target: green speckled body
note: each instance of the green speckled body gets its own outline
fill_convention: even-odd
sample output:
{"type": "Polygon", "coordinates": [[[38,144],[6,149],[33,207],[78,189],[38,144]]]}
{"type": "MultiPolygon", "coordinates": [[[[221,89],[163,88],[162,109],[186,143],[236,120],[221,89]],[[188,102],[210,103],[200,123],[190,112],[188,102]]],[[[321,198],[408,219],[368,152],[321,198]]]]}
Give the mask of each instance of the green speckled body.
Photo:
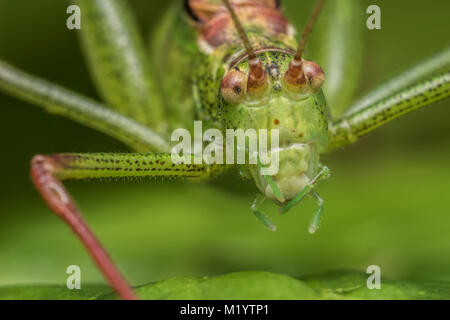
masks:
{"type": "MultiPolygon", "coordinates": [[[[282,77],[288,68],[293,55],[296,42],[293,36],[286,33],[269,34],[257,25],[245,24],[247,34],[270,78],[270,95],[258,105],[248,100],[236,105],[225,102],[220,92],[220,83],[230,69],[240,70],[248,74],[248,58],[237,34],[230,32],[226,41],[221,45],[208,51],[199,44],[199,36],[189,19],[183,12],[176,13],[175,7],[162,24],[161,29],[156,31],[160,38],[165,39],[164,44],[159,43],[159,53],[156,53],[157,60],[166,62],[158,67],[167,75],[161,80],[166,92],[166,102],[169,108],[176,108],[184,121],[184,128],[192,128],[193,119],[203,121],[203,129],[218,128],[225,134],[225,129],[269,129],[279,129],[279,172],[273,177],[290,199],[310,179],[317,173],[319,162],[319,154],[327,148],[328,140],[328,115],[324,96],[321,90],[302,99],[292,98],[282,87],[282,77]],[[294,177],[302,182],[294,187],[283,187],[284,181],[294,177]],[[187,111],[192,112],[192,116],[188,116],[187,111]]],[[[243,171],[254,178],[258,187],[264,192],[268,185],[258,172],[258,166],[243,166],[243,171]]],[[[292,184],[292,180],[284,184],[292,184]]]]}
{"type": "MultiPolygon", "coordinates": [[[[194,120],[202,120],[209,124],[205,127],[215,127],[220,129],[231,128],[244,128],[248,127],[243,118],[236,122],[227,116],[230,108],[225,105],[220,93],[220,82],[230,67],[248,70],[248,61],[244,56],[245,51],[237,35],[224,45],[209,53],[202,52],[198,45],[198,35],[194,25],[184,11],[178,6],[172,6],[152,35],[151,47],[152,61],[158,72],[161,87],[164,93],[166,107],[185,115],[182,122],[189,128],[194,120]],[[232,65],[234,60],[240,62],[232,65]]],[[[282,35],[276,37],[266,34],[263,29],[255,28],[246,29],[248,36],[267,70],[270,70],[272,81],[279,82],[273,89],[275,99],[271,103],[271,107],[259,109],[258,118],[264,109],[284,119],[286,123],[299,121],[286,119],[284,112],[295,113],[296,109],[287,110],[273,109],[275,102],[287,103],[288,98],[283,99],[284,94],[279,90],[281,77],[286,70],[293,55],[296,41],[292,36],[282,35]],[[281,101],[276,101],[277,96],[281,101]]],[[[322,128],[326,123],[327,119],[325,109],[323,96],[321,92],[316,98],[302,101],[301,105],[312,103],[320,108],[322,128]]],[[[304,131],[302,141],[307,140],[310,135],[304,131]]],[[[294,136],[297,131],[293,135],[289,134],[286,138],[295,141],[294,136]]],[[[263,123],[258,122],[258,128],[270,128],[265,125],[259,126],[263,123]]],[[[255,125],[254,119],[250,119],[249,126],[255,125]]],[[[322,142],[326,143],[326,138],[321,138],[322,142]]],[[[229,113],[231,117],[233,112],[229,113]]]]}

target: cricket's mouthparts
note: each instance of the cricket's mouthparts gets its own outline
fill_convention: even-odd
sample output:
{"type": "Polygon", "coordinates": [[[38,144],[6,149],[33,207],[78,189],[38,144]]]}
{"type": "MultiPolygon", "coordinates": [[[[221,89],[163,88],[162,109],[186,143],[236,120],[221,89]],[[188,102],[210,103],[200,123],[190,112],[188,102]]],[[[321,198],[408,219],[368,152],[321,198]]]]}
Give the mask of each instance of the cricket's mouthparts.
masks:
{"type": "MultiPolygon", "coordinates": [[[[275,184],[277,185],[280,191],[285,198],[285,202],[291,200],[300,192],[307,186],[310,180],[303,172],[301,174],[280,179],[274,179],[275,184]]],[[[279,202],[273,191],[272,187],[269,185],[267,185],[265,191],[265,196],[270,200],[275,202],[279,202]]]]}

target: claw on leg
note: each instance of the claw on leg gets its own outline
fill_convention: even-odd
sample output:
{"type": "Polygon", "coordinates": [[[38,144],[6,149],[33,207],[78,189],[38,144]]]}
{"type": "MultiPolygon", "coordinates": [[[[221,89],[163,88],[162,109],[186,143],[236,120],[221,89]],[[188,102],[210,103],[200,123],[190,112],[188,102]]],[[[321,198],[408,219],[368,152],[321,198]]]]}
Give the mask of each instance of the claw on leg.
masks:
{"type": "Polygon", "coordinates": [[[118,270],[98,240],[85,222],[70,196],[56,175],[55,172],[62,168],[58,161],[57,157],[37,155],[33,158],[31,168],[31,176],[34,183],[50,208],[67,223],[74,232],[80,239],[110,284],[122,299],[132,300],[137,298],[128,284],[118,270]]]}
{"type": "Polygon", "coordinates": [[[309,234],[314,234],[317,230],[319,228],[322,216],[324,204],[324,201],[317,192],[313,191],[311,191],[309,195],[316,201],[319,207],[319,208],[313,216],[313,218],[308,230],[309,234]]]}
{"type": "Polygon", "coordinates": [[[252,212],[258,219],[260,221],[271,231],[276,231],[276,225],[275,225],[269,220],[267,216],[262,213],[259,209],[259,208],[262,204],[264,202],[265,198],[264,196],[260,194],[261,195],[257,195],[252,204],[251,209],[252,212]]]}

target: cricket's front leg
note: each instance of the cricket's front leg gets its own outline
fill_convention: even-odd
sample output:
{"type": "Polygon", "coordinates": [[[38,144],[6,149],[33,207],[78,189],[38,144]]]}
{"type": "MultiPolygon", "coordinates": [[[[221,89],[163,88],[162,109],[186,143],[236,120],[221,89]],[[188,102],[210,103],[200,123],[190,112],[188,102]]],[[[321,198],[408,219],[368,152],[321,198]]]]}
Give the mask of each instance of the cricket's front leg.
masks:
{"type": "Polygon", "coordinates": [[[220,173],[224,167],[220,165],[211,165],[179,164],[173,163],[170,154],[152,154],[78,154],[38,155],[33,158],[31,166],[31,177],[36,187],[51,209],[67,223],[79,238],[111,286],[122,299],[136,299],[136,296],[99,241],[90,229],[65,188],[60,181],[64,179],[100,178],[107,177],[154,176],[206,177],[207,178],[220,173]]]}
{"type": "Polygon", "coordinates": [[[329,126],[330,142],[327,152],[332,151],[339,147],[353,143],[360,137],[393,120],[410,112],[433,103],[450,97],[450,71],[448,71],[415,84],[407,88],[402,89],[387,97],[365,107],[361,108],[350,109],[342,118],[336,121],[331,121],[329,126]]]}

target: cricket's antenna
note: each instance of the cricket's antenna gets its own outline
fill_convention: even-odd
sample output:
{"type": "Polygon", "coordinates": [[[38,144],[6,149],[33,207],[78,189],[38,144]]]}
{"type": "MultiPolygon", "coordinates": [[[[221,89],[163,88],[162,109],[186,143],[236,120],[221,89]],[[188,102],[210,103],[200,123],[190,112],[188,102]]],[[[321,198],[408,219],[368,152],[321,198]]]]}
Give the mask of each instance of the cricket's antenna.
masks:
{"type": "Polygon", "coordinates": [[[261,62],[256,55],[254,50],[244,30],[242,25],[231,4],[230,5],[230,0],[222,0],[230,15],[237,30],[238,34],[242,41],[248,55],[249,67],[250,70],[248,75],[247,88],[247,93],[250,98],[254,100],[260,100],[268,91],[269,86],[269,82],[268,77],[261,62]]]}
{"type": "Polygon", "coordinates": [[[231,17],[239,35],[249,56],[250,60],[256,57],[254,50],[244,30],[240,21],[231,5],[229,0],[223,0],[223,2],[229,13],[231,17]]]}
{"type": "Polygon", "coordinates": [[[306,43],[318,18],[326,0],[318,0],[310,17],[305,27],[302,35],[300,39],[295,57],[296,60],[300,60],[302,57],[304,49],[305,49],[306,43]]]}
{"type": "Polygon", "coordinates": [[[318,0],[315,6],[312,14],[307,23],[300,39],[296,53],[294,57],[291,61],[288,69],[285,74],[284,79],[285,87],[291,92],[295,94],[299,97],[301,97],[308,93],[311,89],[315,91],[319,90],[324,81],[322,69],[317,65],[311,62],[309,63],[301,61],[308,38],[311,33],[314,26],[324,5],[325,0],[318,0]]]}

